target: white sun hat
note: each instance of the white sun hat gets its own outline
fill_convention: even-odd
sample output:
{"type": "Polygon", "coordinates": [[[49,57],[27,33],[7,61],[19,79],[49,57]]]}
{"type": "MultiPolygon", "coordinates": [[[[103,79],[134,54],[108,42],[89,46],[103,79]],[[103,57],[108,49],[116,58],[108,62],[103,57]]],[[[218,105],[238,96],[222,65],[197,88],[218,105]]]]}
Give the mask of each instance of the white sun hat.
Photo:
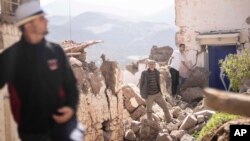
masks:
{"type": "Polygon", "coordinates": [[[45,14],[43,10],[42,10],[38,1],[36,0],[31,0],[33,1],[29,1],[24,3],[19,6],[18,7],[16,11],[16,25],[19,26],[20,26],[40,16],[45,14]]]}
{"type": "Polygon", "coordinates": [[[156,61],[151,59],[149,59],[147,60],[148,64],[156,64],[156,61]]]}

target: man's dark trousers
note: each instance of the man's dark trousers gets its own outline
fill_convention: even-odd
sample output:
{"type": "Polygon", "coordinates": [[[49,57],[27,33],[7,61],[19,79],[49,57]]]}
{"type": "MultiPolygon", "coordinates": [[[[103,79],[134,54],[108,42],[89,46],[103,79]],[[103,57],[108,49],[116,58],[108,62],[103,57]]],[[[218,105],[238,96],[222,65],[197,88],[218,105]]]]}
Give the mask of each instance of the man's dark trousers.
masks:
{"type": "Polygon", "coordinates": [[[179,83],[179,71],[175,70],[177,69],[171,68],[170,67],[170,71],[172,82],[172,96],[175,96],[177,92],[177,90],[179,83]]]}

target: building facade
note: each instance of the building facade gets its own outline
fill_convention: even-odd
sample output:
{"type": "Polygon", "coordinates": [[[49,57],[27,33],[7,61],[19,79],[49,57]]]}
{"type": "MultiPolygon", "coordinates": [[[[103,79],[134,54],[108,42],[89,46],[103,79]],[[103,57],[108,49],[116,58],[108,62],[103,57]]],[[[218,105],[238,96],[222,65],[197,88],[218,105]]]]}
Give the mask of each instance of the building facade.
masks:
{"type": "Polygon", "coordinates": [[[182,43],[186,44],[188,52],[188,57],[192,62],[193,65],[207,68],[210,71],[209,86],[221,89],[223,89],[222,82],[221,84],[219,77],[220,71],[220,67],[218,64],[218,60],[226,58],[224,57],[230,53],[238,53],[244,48],[250,48],[250,7],[249,9],[250,1],[248,0],[205,0],[175,0],[176,20],[176,24],[180,30],[176,34],[176,43],[178,44],[182,43]]]}

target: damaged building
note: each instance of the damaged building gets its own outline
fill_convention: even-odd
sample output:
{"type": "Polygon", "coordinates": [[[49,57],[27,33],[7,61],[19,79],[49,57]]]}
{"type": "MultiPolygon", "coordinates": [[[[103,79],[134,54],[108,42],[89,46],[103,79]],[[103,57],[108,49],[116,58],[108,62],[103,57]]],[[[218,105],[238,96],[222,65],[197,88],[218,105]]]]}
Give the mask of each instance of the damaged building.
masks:
{"type": "MultiPolygon", "coordinates": [[[[208,86],[216,88],[225,89],[219,76],[220,74],[220,69],[218,63],[219,59],[224,59],[226,55],[234,53],[238,53],[244,48],[250,48],[250,8],[249,10],[250,0],[239,0],[241,1],[229,0],[175,0],[176,20],[176,24],[179,28],[179,31],[176,35],[176,43],[178,44],[182,43],[186,44],[188,52],[188,56],[192,62],[193,65],[196,66],[204,67],[209,70],[210,73],[208,86]]],[[[228,82],[226,82],[228,87],[228,82]]]]}
{"type": "MultiPolygon", "coordinates": [[[[101,66],[97,67],[94,62],[87,62],[85,48],[90,47],[94,44],[101,43],[103,41],[93,41],[78,43],[71,41],[64,41],[61,44],[68,57],[77,80],[78,87],[80,92],[80,102],[77,114],[78,118],[85,126],[85,141],[118,141],[127,140],[138,141],[142,140],[146,141],[177,140],[194,140],[192,134],[200,130],[207,122],[214,112],[207,110],[200,111],[199,110],[190,108],[188,103],[180,100],[176,101],[172,103],[169,93],[170,76],[166,67],[161,69],[161,86],[164,97],[168,103],[168,107],[175,121],[167,124],[163,122],[163,113],[157,105],[153,106],[154,114],[154,121],[146,120],[146,113],[145,100],[139,96],[139,88],[135,85],[122,83],[121,79],[121,72],[116,61],[109,60],[107,56],[103,55],[99,57],[102,62],[101,66]]],[[[209,84],[212,87],[216,87],[220,88],[219,80],[216,80],[219,71],[218,60],[225,58],[226,54],[239,52],[244,48],[250,47],[250,18],[249,11],[250,0],[244,0],[239,1],[231,0],[223,0],[219,1],[215,0],[175,0],[176,4],[176,25],[181,29],[176,35],[176,40],[177,44],[183,43],[187,45],[188,54],[193,66],[207,69],[214,75],[210,75],[209,84]]],[[[1,7],[0,14],[1,18],[0,25],[0,50],[4,49],[19,39],[21,34],[16,27],[12,24],[14,20],[14,12],[17,7],[22,1],[20,0],[1,0],[1,7]]],[[[6,88],[0,91],[0,141],[17,141],[19,140],[16,134],[16,126],[12,118],[9,106],[8,95],[6,88]]],[[[150,51],[156,54],[151,54],[149,58],[160,61],[163,56],[163,62],[169,58],[161,54],[165,51],[161,48],[155,47],[150,51]]],[[[131,68],[137,70],[146,68],[135,63],[131,68]]],[[[197,69],[194,74],[204,75],[205,74],[197,69]]],[[[201,89],[196,89],[195,93],[203,95],[201,89]]],[[[204,83],[200,76],[197,83],[200,85],[204,83]]],[[[190,93],[187,89],[186,94],[190,100],[190,93]]],[[[169,46],[166,50],[170,50],[169,46]]]]}

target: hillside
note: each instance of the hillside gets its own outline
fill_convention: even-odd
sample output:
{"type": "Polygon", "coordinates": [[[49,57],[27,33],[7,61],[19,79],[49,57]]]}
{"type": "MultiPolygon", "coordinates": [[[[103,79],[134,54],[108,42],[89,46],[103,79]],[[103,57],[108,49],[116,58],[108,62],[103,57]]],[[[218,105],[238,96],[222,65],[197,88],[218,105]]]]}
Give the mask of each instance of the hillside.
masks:
{"type": "Polygon", "coordinates": [[[104,44],[92,47],[87,50],[88,54],[87,58],[99,64],[98,61],[100,61],[100,55],[103,53],[107,55],[107,57],[113,60],[117,60],[122,66],[129,61],[129,56],[143,56],[148,55],[152,46],[155,45],[161,46],[166,45],[174,46],[175,34],[175,27],[166,23],[142,22],[137,22],[127,21],[118,17],[109,14],[93,12],[86,12],[76,16],[70,18],[66,16],[52,16],[48,17],[50,22],[49,23],[50,34],[48,35],[48,39],[56,42],[60,42],[64,40],[71,39],[77,42],[82,42],[88,40],[103,40],[104,44]]]}

